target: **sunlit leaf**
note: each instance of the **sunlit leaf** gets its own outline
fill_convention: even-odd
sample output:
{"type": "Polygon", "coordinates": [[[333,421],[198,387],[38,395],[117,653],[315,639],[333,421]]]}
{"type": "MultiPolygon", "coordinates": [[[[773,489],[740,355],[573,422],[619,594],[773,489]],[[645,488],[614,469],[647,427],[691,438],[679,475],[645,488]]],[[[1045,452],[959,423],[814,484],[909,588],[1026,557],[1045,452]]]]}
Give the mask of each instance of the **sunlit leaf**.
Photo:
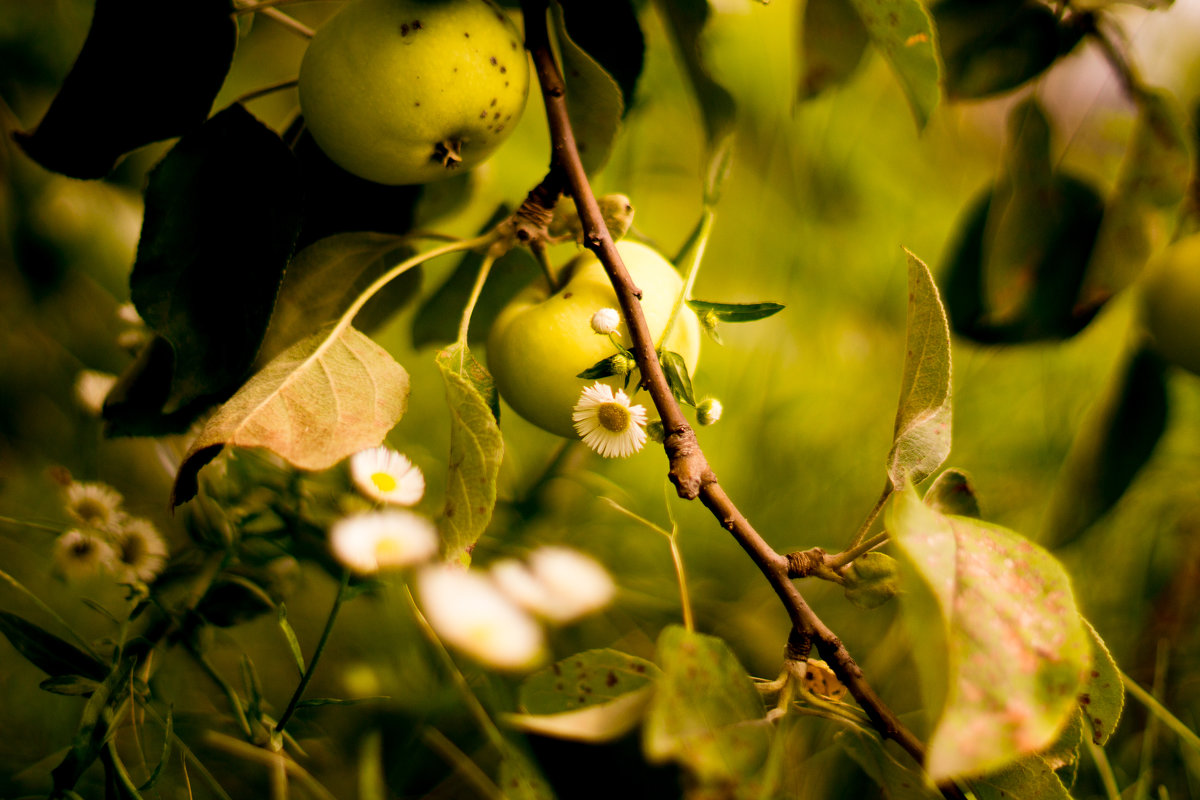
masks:
{"type": "Polygon", "coordinates": [[[673,394],[678,401],[694,407],[696,403],[693,387],[686,363],[681,355],[672,351],[662,351],[661,360],[664,373],[673,394]]]}
{"type": "Polygon", "coordinates": [[[554,800],[554,793],[535,763],[521,747],[506,739],[500,747],[501,760],[497,784],[503,788],[503,796],[508,800],[554,800]]]}
{"type": "Polygon", "coordinates": [[[719,303],[697,300],[687,300],[687,305],[699,315],[710,314],[718,321],[727,322],[746,322],[755,321],[772,316],[785,308],[782,304],[766,302],[760,303],[719,303]]]}
{"type": "Polygon", "coordinates": [[[874,733],[854,728],[848,728],[836,734],[835,739],[876,784],[880,786],[890,800],[939,800],[941,793],[929,784],[923,772],[918,765],[898,760],[904,756],[894,756],[886,750],[882,741],[874,733]]]}
{"type": "Polygon", "coordinates": [[[1092,666],[1080,697],[1080,706],[1088,724],[1088,733],[1095,744],[1102,746],[1106,744],[1118,725],[1124,705],[1124,687],[1119,670],[1108,649],[1091,624],[1084,620],[1084,624],[1091,638],[1092,650],[1092,666]]]}
{"type": "Polygon", "coordinates": [[[296,634],[288,619],[285,603],[278,604],[277,623],[283,634],[291,655],[300,675],[304,675],[305,667],[303,654],[296,634]]]}
{"type": "Polygon", "coordinates": [[[496,483],[504,450],[504,441],[497,422],[498,409],[494,384],[486,370],[471,354],[466,345],[460,343],[440,352],[435,360],[444,380],[451,417],[450,448],[444,510],[441,522],[443,556],[469,562],[469,551],[490,522],[496,500],[496,483]]]}
{"type": "Polygon", "coordinates": [[[797,95],[802,100],[812,98],[823,91],[846,81],[861,61],[869,40],[868,32],[849,0],[807,0],[800,21],[800,47],[802,66],[797,95]]]}
{"type": "Polygon", "coordinates": [[[928,747],[927,770],[935,781],[987,772],[1051,745],[1077,708],[1076,701],[1090,662],[1090,648],[1065,569],[1047,552],[1005,528],[964,517],[945,517],[924,504],[910,485],[894,497],[887,514],[887,526],[900,556],[924,590],[906,593],[904,607],[913,639],[923,642],[916,660],[931,709],[942,708],[928,747]],[[935,606],[932,616],[919,595],[930,594],[935,606]]]}
{"type": "Polygon", "coordinates": [[[704,63],[701,44],[703,33],[711,12],[707,0],[673,0],[658,4],[674,36],[683,64],[699,104],[709,150],[714,152],[733,131],[736,113],[736,105],[732,94],[713,79],[704,63]]]}
{"type": "Polygon", "coordinates": [[[565,27],[562,8],[557,2],[552,7],[557,39],[560,51],[568,112],[580,158],[586,171],[590,173],[598,170],[607,162],[625,110],[620,87],[601,65],[572,40],[565,27]]]}
{"type": "Polygon", "coordinates": [[[981,518],[980,507],[970,477],[961,470],[951,468],[942,472],[930,486],[923,497],[923,501],[940,514],[981,518]]]}
{"type": "Polygon", "coordinates": [[[1115,293],[1131,283],[1151,255],[1168,244],[1173,234],[1178,210],[1187,190],[1193,157],[1192,135],[1173,99],[1165,92],[1147,91],[1138,96],[1139,111],[1116,182],[1105,210],[1087,279],[1087,292],[1106,295],[1115,293]]]}
{"type": "Polygon", "coordinates": [[[107,667],[81,650],[19,616],[10,612],[0,611],[0,631],[20,654],[35,666],[52,677],[79,675],[97,681],[103,681],[108,674],[107,667]]]}
{"type": "Polygon", "coordinates": [[[1108,387],[1081,421],[1056,483],[1041,538],[1049,546],[1057,547],[1074,540],[1116,504],[1150,458],[1166,428],[1168,408],[1166,363],[1147,347],[1139,347],[1119,366],[1108,387]]]}
{"type": "Polygon", "coordinates": [[[651,763],[679,762],[701,783],[735,783],[757,773],[767,756],[770,742],[769,729],[760,724],[764,714],[761,698],[737,658],[722,640],[674,626],[662,630],[657,643],[657,660],[662,671],[643,729],[643,751],[651,763]]]}
{"type": "Polygon", "coordinates": [[[406,410],[410,384],[407,372],[382,348],[350,326],[333,336],[325,330],[290,347],[249,380],[241,390],[214,414],[193,442],[177,473],[172,501],[175,506],[195,496],[197,471],[227,445],[267,448],[301,469],[318,470],[327,468],[359,450],[379,445],[406,410]]]}
{"type": "Polygon", "coordinates": [[[181,3],[168,3],[148,14],[145,8],[119,0],[98,0],[85,44],[67,78],[34,132],[16,136],[27,153],[48,169],[78,178],[100,178],[108,173],[121,155],[148,143],[183,135],[203,124],[232,61],[237,38],[230,0],[199,0],[181,3]]]}
{"type": "Polygon", "coordinates": [[[935,40],[935,29],[928,12],[919,0],[850,0],[873,44],[889,64],[900,83],[919,128],[923,129],[939,102],[941,93],[940,82],[941,67],[935,40]]]}
{"type": "Polygon", "coordinates": [[[1054,770],[1037,756],[1021,760],[999,771],[970,781],[969,785],[978,800],[1071,800],[1071,796],[1054,770]]]}
{"type": "Polygon", "coordinates": [[[908,252],[908,278],[909,294],[904,372],[891,449],[888,456],[888,475],[894,488],[900,489],[908,482],[918,483],[938,468],[948,455],[951,444],[951,370],[949,330],[946,315],[931,274],[925,264],[908,252]]]}
{"type": "MultiPolygon", "coordinates": [[[[364,289],[385,272],[413,254],[413,248],[398,236],[371,232],[354,232],[334,235],[315,242],[297,253],[288,264],[258,360],[263,365],[288,347],[336,321],[355,301],[364,289]]],[[[366,333],[383,323],[420,289],[421,271],[415,268],[406,271],[373,296],[355,317],[355,326],[366,333]]]]}

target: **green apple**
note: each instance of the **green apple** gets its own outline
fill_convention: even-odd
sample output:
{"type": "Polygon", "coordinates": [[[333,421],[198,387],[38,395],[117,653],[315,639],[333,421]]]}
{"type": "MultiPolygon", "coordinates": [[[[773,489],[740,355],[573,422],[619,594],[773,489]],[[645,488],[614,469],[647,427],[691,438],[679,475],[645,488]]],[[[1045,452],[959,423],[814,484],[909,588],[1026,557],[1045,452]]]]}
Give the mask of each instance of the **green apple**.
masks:
{"type": "Polygon", "coordinates": [[[1145,268],[1142,290],[1142,313],[1145,326],[1151,336],[1155,350],[1167,360],[1200,376],[1200,234],[1192,234],[1171,245],[1148,263],[1145,268]]]}
{"type": "Polygon", "coordinates": [[[484,161],[514,129],[524,108],[529,84],[528,60],[518,31],[501,9],[489,0],[352,0],[317,31],[303,57],[299,77],[300,106],[309,131],[322,151],[344,169],[368,180],[392,185],[424,183],[450,176],[484,161]]]}
{"type": "MultiPolygon", "coordinates": [[[[617,297],[599,260],[589,251],[565,265],[559,275],[560,289],[552,295],[541,280],[522,291],[498,314],[487,340],[487,360],[501,397],[522,417],[545,430],[567,438],[577,438],[571,415],[583,389],[596,381],[575,377],[616,351],[608,336],[594,333],[590,321],[597,310],[618,307],[617,297]]],[[[642,290],[642,309],[655,342],[660,338],[684,282],[673,266],[653,249],[632,241],[620,241],[616,246],[635,285],[642,290]]],[[[700,325],[694,311],[683,305],[663,347],[682,355],[690,373],[694,373],[700,350],[700,325]]],[[[602,381],[618,389],[624,386],[624,377],[613,376],[602,381]]],[[[626,348],[631,344],[624,322],[617,329],[626,348]]]]}

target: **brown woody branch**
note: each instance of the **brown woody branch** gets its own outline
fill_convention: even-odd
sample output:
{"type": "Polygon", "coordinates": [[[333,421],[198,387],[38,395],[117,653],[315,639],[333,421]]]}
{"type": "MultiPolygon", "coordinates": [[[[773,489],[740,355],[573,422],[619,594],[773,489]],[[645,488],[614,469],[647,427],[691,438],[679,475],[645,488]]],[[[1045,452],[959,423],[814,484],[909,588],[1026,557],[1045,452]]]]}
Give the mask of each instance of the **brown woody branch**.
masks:
{"type": "MultiPolygon", "coordinates": [[[[565,85],[551,50],[547,21],[548,0],[522,0],[526,45],[532,55],[544,99],[552,143],[551,169],[564,175],[567,190],[573,197],[584,228],[584,244],[597,255],[611,280],[629,330],[643,388],[647,390],[661,418],[665,432],[664,445],[670,464],[669,476],[683,499],[700,499],[758,566],[786,608],[794,630],[788,642],[811,641],[867,714],[876,730],[885,738],[893,739],[919,763],[924,763],[925,748],[871,689],[861,670],[839,639],[816,615],[789,577],[790,560],[770,547],[721,488],[664,376],[640,303],[641,291],[634,285],[607,230],[580,159],[567,110],[565,85]]],[[[962,797],[953,785],[941,788],[946,797],[962,797]]]]}

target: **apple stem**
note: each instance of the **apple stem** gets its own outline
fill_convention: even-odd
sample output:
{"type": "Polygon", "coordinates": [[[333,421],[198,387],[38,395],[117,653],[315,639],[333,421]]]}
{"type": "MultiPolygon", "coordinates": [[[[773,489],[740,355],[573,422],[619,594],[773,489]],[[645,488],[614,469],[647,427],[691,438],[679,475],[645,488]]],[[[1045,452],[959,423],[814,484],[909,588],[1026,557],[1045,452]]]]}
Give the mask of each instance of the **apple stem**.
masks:
{"type": "Polygon", "coordinates": [[[498,256],[496,252],[498,248],[492,246],[483,258],[480,269],[470,295],[464,309],[460,324],[457,342],[465,348],[467,341],[470,320],[485,283],[493,265],[498,256]]]}
{"type": "Polygon", "coordinates": [[[529,248],[542,270],[545,279],[549,287],[551,294],[556,293],[559,289],[548,254],[545,242],[540,239],[535,239],[529,242],[529,248]]]}

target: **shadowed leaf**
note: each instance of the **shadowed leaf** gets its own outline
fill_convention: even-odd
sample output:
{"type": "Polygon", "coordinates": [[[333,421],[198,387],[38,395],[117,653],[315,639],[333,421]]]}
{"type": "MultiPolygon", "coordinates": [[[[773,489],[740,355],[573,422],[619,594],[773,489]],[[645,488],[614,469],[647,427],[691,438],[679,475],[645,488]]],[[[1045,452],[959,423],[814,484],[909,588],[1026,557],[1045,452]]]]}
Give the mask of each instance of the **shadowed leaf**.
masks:
{"type": "Polygon", "coordinates": [[[1021,760],[997,772],[969,781],[969,785],[978,800],[1072,800],[1071,796],[1054,770],[1037,756],[1021,760]]]}
{"type": "Polygon", "coordinates": [[[868,33],[849,0],[807,0],[800,21],[800,49],[803,64],[798,87],[798,97],[802,100],[810,99],[829,88],[845,82],[859,65],[869,41],[868,33]]]}
{"type": "Polygon", "coordinates": [[[598,62],[574,42],[566,30],[561,6],[556,2],[552,7],[557,41],[561,55],[568,113],[582,164],[587,172],[594,173],[604,166],[611,152],[625,108],[620,87],[598,62]]]}
{"type": "Polygon", "coordinates": [[[634,3],[629,0],[607,0],[603,3],[567,2],[561,9],[571,40],[590,55],[620,87],[624,110],[628,110],[633,98],[636,85],[643,68],[645,44],[634,3]]]}
{"type": "Polygon", "coordinates": [[[542,775],[536,764],[522,748],[508,739],[504,739],[499,747],[501,760],[498,778],[498,785],[503,787],[503,796],[508,800],[554,800],[555,796],[553,791],[542,775]]]}
{"type": "Polygon", "coordinates": [[[702,35],[710,15],[710,10],[707,0],[675,0],[660,6],[665,14],[668,26],[675,39],[684,67],[699,104],[709,151],[715,151],[733,130],[736,113],[736,104],[732,95],[712,78],[703,60],[701,46],[702,35]]]}
{"type": "Polygon", "coordinates": [[[939,513],[951,516],[962,516],[981,518],[980,507],[969,476],[961,470],[951,468],[942,472],[930,486],[923,498],[924,502],[939,513]]]}
{"type": "Polygon", "coordinates": [[[884,744],[873,733],[855,728],[849,728],[836,734],[835,740],[866,773],[878,785],[883,789],[890,800],[939,800],[941,793],[928,783],[924,774],[916,764],[900,761],[901,756],[894,756],[885,749],[884,744]]]}
{"type": "Polygon", "coordinates": [[[940,101],[940,79],[941,67],[935,40],[935,28],[929,14],[919,0],[849,0],[864,26],[873,45],[882,54],[900,83],[919,129],[923,129],[940,101]]]}
{"type": "Polygon", "coordinates": [[[664,373],[673,395],[680,402],[695,407],[696,403],[693,387],[686,363],[681,355],[672,351],[663,350],[661,354],[661,360],[664,373]]]}
{"type": "Polygon", "coordinates": [[[35,666],[52,677],[69,676],[82,676],[97,681],[103,681],[109,673],[107,667],[79,649],[19,616],[8,612],[0,611],[0,631],[20,654],[35,666]]]}
{"type": "Polygon", "coordinates": [[[719,303],[696,300],[686,300],[687,305],[699,315],[712,314],[717,321],[737,323],[755,321],[772,316],[785,308],[782,304],[766,302],[737,304],[733,303],[719,303]]]}
{"type": "Polygon", "coordinates": [[[246,383],[206,424],[185,456],[176,478],[171,504],[177,505],[195,496],[197,472],[226,445],[267,448],[300,469],[323,470],[361,449],[379,445],[406,410],[410,384],[408,374],[386,351],[351,326],[334,335],[323,331],[288,348],[246,383]]]}

